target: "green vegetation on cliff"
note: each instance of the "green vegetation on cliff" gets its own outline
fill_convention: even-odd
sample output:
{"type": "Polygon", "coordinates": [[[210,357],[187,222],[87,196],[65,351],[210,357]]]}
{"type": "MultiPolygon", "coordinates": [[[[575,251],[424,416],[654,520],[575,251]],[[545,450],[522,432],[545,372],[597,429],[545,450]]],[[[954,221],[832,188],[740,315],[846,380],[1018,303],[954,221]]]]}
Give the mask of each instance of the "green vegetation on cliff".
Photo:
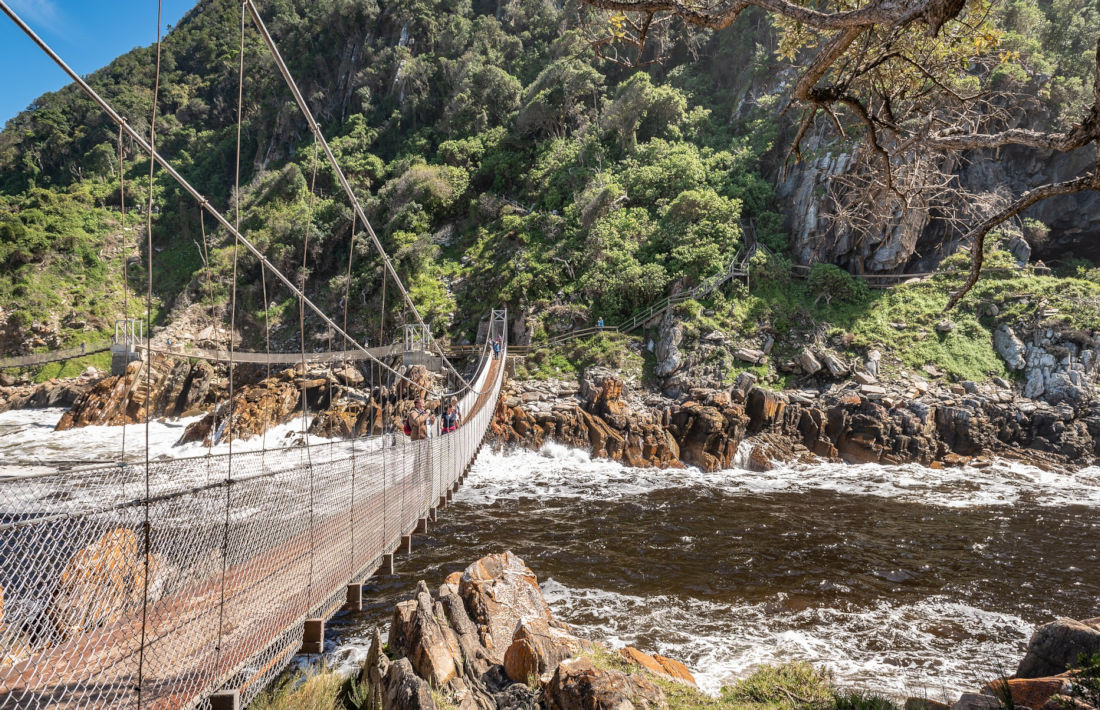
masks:
{"type": "MultiPolygon", "coordinates": [[[[881,292],[869,291],[830,265],[816,265],[807,281],[789,277],[787,237],[772,185],[790,135],[780,111],[786,89],[776,56],[780,39],[770,19],[755,9],[721,32],[662,27],[654,37],[666,59],[636,70],[594,56],[581,29],[592,10],[576,3],[417,0],[323,2],[277,0],[264,4],[265,17],[414,300],[437,334],[472,338],[478,318],[495,305],[527,318],[534,339],[603,317],[611,325],[636,310],[722,270],[755,239],[777,255],[746,290],[734,284],[707,298],[698,327],[720,327],[737,339],[772,331],[783,349],[820,327],[852,349],[881,344],[909,365],[932,361],[961,378],[1004,373],[989,344],[997,319],[981,314],[983,301],[1005,302],[999,318],[1024,317],[1038,298],[1081,321],[1072,327],[1096,327],[1081,304],[1095,303],[1096,265],[1078,260],[1073,279],[987,277],[954,317],[957,328],[943,335],[932,332],[955,276],[881,292]],[[1035,299],[1008,303],[1022,291],[1035,299]]],[[[152,256],[155,323],[165,323],[170,309],[201,303],[227,322],[234,249],[227,235],[207,220],[203,231],[197,206],[162,174],[155,181],[153,254],[144,252],[148,163],[126,142],[122,161],[129,224],[122,226],[117,131],[88,99],[72,87],[44,96],[0,132],[0,341],[8,350],[29,339],[35,322],[56,325],[58,346],[106,334],[122,311],[125,261],[130,315],[144,315],[145,263],[152,256]]],[[[352,246],[352,213],[328,164],[317,158],[307,128],[253,28],[246,37],[240,204],[242,231],[329,312],[342,313],[347,288],[350,331],[359,338],[392,337],[405,318],[361,229],[352,246]]],[[[239,6],[227,0],[202,0],[164,40],[157,146],[227,215],[233,216],[239,6]]],[[[1096,8],[1080,0],[1015,0],[995,7],[996,39],[1007,52],[994,79],[1048,97],[1043,122],[1061,126],[1077,109],[1090,69],[1088,51],[1100,21],[1096,8]]],[[[240,251],[236,317],[250,347],[262,346],[266,318],[277,349],[292,349],[297,340],[297,302],[240,251]]],[[[151,110],[152,49],[141,47],[88,77],[93,85],[142,131],[151,110]]],[[[533,370],[567,370],[607,355],[595,352],[558,353],[566,363],[532,363],[533,370]]]]}

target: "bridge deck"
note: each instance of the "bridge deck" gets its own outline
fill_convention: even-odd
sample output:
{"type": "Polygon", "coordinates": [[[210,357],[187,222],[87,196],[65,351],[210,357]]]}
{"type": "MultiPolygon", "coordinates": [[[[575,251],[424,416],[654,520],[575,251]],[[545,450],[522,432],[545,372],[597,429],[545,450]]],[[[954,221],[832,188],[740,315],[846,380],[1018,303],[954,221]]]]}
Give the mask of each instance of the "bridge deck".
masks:
{"type": "Polygon", "coordinates": [[[99,577],[131,576],[125,611],[83,633],[64,634],[56,627],[86,616],[88,608],[104,610],[103,585],[89,581],[60,595],[57,580],[74,553],[118,529],[134,531],[139,541],[145,512],[145,467],[98,469],[77,474],[49,474],[0,483],[0,583],[8,600],[6,626],[0,626],[0,708],[146,707],[167,710],[205,706],[208,694],[221,687],[242,688],[242,699],[250,699],[300,647],[305,618],[330,616],[343,604],[346,584],[363,580],[455,483],[473,458],[490,420],[502,372],[499,360],[490,360],[478,378],[484,392],[464,399],[465,423],[454,433],[421,441],[369,439],[292,449],[152,463],[150,467],[150,599],[142,614],[141,554],[124,564],[117,559],[103,559],[99,577]]]}

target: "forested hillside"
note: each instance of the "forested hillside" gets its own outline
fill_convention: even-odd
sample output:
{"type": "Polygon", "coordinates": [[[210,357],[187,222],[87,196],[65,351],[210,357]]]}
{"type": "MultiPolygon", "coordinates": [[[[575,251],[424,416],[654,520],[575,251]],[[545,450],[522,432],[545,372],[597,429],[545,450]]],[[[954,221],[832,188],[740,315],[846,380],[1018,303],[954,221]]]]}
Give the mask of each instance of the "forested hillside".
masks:
{"type": "MultiPolygon", "coordinates": [[[[500,305],[527,316],[535,335],[602,317],[612,323],[640,306],[725,268],[754,239],[776,252],[780,269],[790,246],[774,184],[791,137],[790,118],[781,113],[790,76],[777,31],[765,13],[750,9],[732,27],[716,32],[667,23],[654,30],[642,68],[597,58],[587,39],[591,24],[617,21],[571,1],[451,2],[431,0],[302,2],[275,0],[260,8],[414,299],[437,333],[468,338],[488,308],[500,305]]],[[[0,133],[0,298],[6,351],[48,342],[29,340],[33,324],[56,323],[53,340],[73,342],[105,329],[122,310],[126,269],[130,313],[144,313],[144,231],[148,162],[127,142],[123,144],[126,222],[122,223],[117,131],[86,97],[71,87],[42,97],[0,133]]],[[[342,311],[353,214],[330,169],[316,155],[309,132],[251,23],[246,32],[240,203],[242,229],[288,276],[307,279],[308,291],[334,314],[342,311]]],[[[183,174],[228,215],[233,216],[240,5],[226,0],[203,0],[164,40],[157,144],[183,174]]],[[[1100,31],[1096,3],[1090,0],[1016,1],[994,5],[989,53],[1001,53],[996,69],[974,81],[1015,82],[1042,99],[1024,110],[1028,120],[1054,125],[1081,110],[1094,38],[1100,31]]],[[[233,250],[228,234],[200,222],[198,207],[164,175],[155,180],[153,254],[157,323],[195,303],[227,321],[233,250]]],[[[236,321],[251,344],[262,343],[266,316],[280,350],[297,342],[297,303],[240,252],[236,321]]],[[[348,304],[351,333],[373,339],[401,323],[392,286],[384,287],[380,262],[361,234],[356,238],[348,304]],[[387,321],[378,322],[386,298],[387,321]]],[[[148,131],[155,52],[146,48],[129,52],[89,79],[138,129],[148,131]]],[[[1096,274],[1087,262],[1072,262],[1074,275],[1096,274]]]]}

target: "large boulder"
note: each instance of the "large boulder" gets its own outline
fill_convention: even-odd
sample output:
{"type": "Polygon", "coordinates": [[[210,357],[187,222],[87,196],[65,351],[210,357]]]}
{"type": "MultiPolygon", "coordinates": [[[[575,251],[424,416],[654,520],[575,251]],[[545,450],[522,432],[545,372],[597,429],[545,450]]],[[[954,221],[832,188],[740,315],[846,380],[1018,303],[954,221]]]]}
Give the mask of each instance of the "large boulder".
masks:
{"type": "Polygon", "coordinates": [[[1066,618],[1060,618],[1055,621],[1038,627],[1034,632],[1028,644],[1027,653],[1017,668],[1016,676],[1020,678],[1038,678],[1060,674],[1075,665],[1080,654],[1085,653],[1100,653],[1100,618],[1078,621],[1066,618]]]}
{"type": "MultiPolygon", "coordinates": [[[[70,560],[62,571],[46,613],[61,638],[68,638],[120,620],[124,615],[140,608],[145,592],[146,568],[144,556],[141,552],[136,533],[129,528],[118,528],[105,533],[100,539],[78,551],[70,560]]],[[[151,596],[157,593],[156,581],[163,564],[158,556],[150,556],[148,568],[151,596]]]]}
{"type": "Polygon", "coordinates": [[[1028,364],[1025,358],[1026,346],[1007,325],[1002,324],[994,331],[993,340],[995,350],[1012,370],[1022,370],[1028,364]]]}
{"type": "Polygon", "coordinates": [[[532,617],[521,620],[519,627],[514,634],[512,642],[504,654],[503,665],[507,675],[511,680],[522,683],[528,683],[531,678],[539,678],[556,668],[558,664],[584,650],[592,650],[592,644],[577,637],[565,629],[550,623],[546,618],[532,617]]]}
{"type": "Polygon", "coordinates": [[[544,703],[548,710],[667,710],[668,704],[663,691],[651,681],[638,675],[629,675],[620,671],[597,669],[589,658],[581,658],[561,662],[545,689],[544,703]]]}
{"type": "Polygon", "coordinates": [[[541,619],[551,622],[553,618],[548,605],[540,592],[536,576],[519,557],[508,551],[486,556],[466,568],[459,583],[459,593],[472,620],[477,626],[482,643],[493,663],[503,664],[505,654],[523,619],[541,619]]]}

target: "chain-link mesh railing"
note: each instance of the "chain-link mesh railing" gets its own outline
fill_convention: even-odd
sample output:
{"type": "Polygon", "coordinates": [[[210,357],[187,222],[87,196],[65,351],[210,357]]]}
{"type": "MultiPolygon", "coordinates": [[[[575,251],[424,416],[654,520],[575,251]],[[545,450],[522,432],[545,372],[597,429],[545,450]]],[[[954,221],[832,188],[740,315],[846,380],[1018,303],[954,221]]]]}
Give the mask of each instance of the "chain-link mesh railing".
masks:
{"type": "Polygon", "coordinates": [[[301,645],[305,619],[330,616],[345,602],[346,585],[363,581],[452,487],[475,455],[492,416],[504,369],[502,358],[484,360],[473,387],[458,404],[464,420],[455,432],[414,442],[400,433],[304,447],[151,462],[148,466],[130,464],[0,479],[0,708],[206,708],[210,694],[222,688],[238,689],[245,704],[276,676],[301,645]]]}

